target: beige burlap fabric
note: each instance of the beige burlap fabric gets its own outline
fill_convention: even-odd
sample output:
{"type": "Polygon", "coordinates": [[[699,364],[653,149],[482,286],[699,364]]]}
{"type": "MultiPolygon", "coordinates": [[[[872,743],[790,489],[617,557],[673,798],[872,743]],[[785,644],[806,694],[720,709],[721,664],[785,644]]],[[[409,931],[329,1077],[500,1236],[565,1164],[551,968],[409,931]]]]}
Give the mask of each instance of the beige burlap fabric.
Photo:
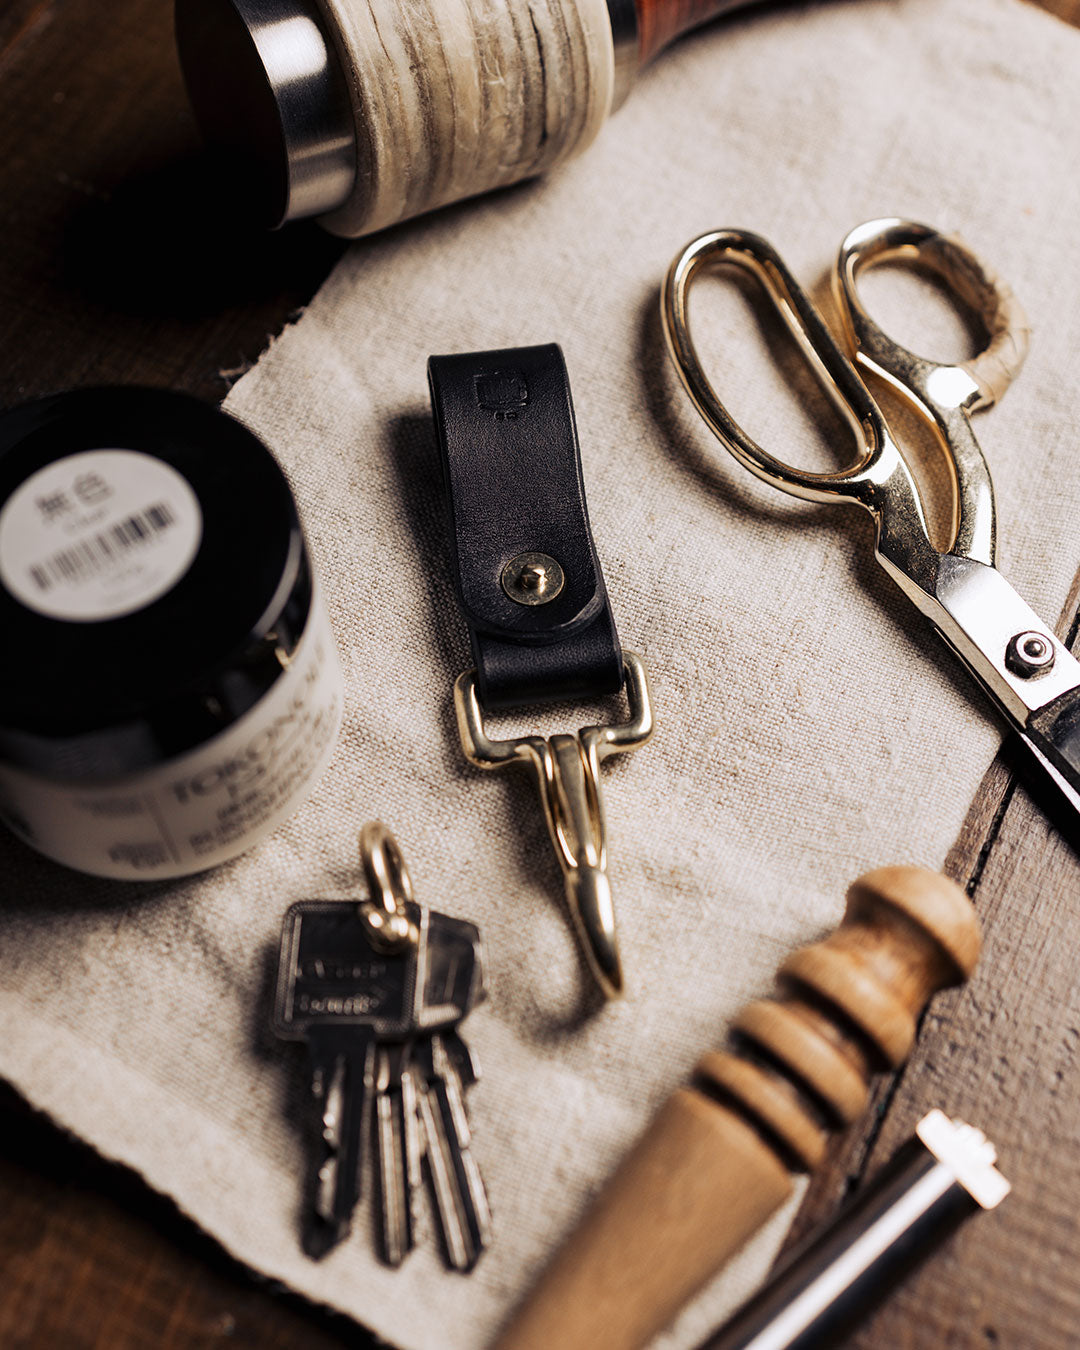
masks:
{"type": "MultiPolygon", "coordinates": [[[[233,390],[228,407],[266,439],[289,471],[328,596],[348,686],[344,734],[331,770],[297,817],[249,855],[208,875],[147,890],[78,877],[0,839],[0,1071],[54,1118],[141,1173],[248,1265],[351,1314],[404,1348],[481,1347],[656,1107],[746,1000],[765,992],[783,955],[837,923],[847,882],[866,868],[899,860],[940,865],[998,740],[981,698],[872,560],[870,520],[851,508],[818,508],[779,497],[720,456],[674,381],[657,329],[657,287],[672,254],[699,231],[734,224],[765,234],[809,285],[819,284],[845,231],[874,215],[909,215],[961,233],[1011,282],[1034,323],[1033,351],[1017,386],[977,424],[999,490],[1003,570],[1038,611],[1055,621],[1080,558],[1080,466],[1073,422],[1080,325],[1075,227],[1080,205],[1080,35],[1017,0],[868,0],[767,9],[698,33],[660,60],[586,155],[545,181],[462,206],[353,247],[304,315],[233,390]],[[623,640],[650,664],[660,728],[652,745],[605,768],[613,877],[629,988],[627,1000],[583,1018],[580,973],[539,808],[525,775],[484,776],[464,764],[453,727],[450,689],[468,654],[452,594],[424,372],[427,354],[559,340],[573,380],[592,520],[623,640]],[[497,1241],[469,1278],[444,1272],[425,1216],[420,1247],[399,1272],[378,1265],[362,1209],[351,1238],[320,1264],[300,1254],[302,1058],[268,1033],[268,989],[282,913],[298,897],[354,893],[357,827],[378,816],[398,834],[423,901],[478,922],[487,942],[491,998],[466,1026],[485,1075],[471,1096],[477,1147],[495,1211],[497,1241]]],[[[761,440],[787,454],[823,455],[818,405],[795,406],[763,365],[760,331],[741,298],[715,284],[699,306],[717,375],[761,440]]],[[[692,1345],[763,1271],[782,1233],[783,1217],[690,1309],[664,1345],[692,1345]]],[[[964,342],[931,301],[880,285],[880,315],[933,354],[964,342]]],[[[580,709],[544,723],[577,726],[580,709]]]]}

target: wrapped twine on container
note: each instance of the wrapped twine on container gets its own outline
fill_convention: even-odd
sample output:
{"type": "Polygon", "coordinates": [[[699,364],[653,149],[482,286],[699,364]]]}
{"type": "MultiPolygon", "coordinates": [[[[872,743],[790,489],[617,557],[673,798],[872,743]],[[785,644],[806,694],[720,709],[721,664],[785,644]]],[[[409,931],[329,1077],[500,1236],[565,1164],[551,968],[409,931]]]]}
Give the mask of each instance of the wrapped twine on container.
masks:
{"type": "Polygon", "coordinates": [[[348,199],[324,221],[333,232],[349,236],[363,235],[434,208],[541,173],[592,142],[610,111],[614,85],[614,53],[606,0],[536,0],[420,0],[404,6],[399,0],[319,0],[348,77],[356,142],[356,176],[348,199]]]}
{"type": "Polygon", "coordinates": [[[176,0],[177,36],[189,93],[206,136],[254,186],[269,224],[316,214],[336,234],[355,238],[444,205],[536,176],[587,147],[628,92],[637,70],[679,34],[749,0],[176,0]]]}

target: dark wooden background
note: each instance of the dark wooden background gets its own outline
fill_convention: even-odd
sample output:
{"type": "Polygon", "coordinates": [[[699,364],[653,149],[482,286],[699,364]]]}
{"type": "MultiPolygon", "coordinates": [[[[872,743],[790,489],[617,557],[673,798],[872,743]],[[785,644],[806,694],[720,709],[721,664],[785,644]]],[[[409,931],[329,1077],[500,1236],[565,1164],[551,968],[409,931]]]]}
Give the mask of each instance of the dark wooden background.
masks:
{"type": "MultiPolygon", "coordinates": [[[[267,235],[227,224],[225,193],[201,163],[174,56],[168,0],[2,0],[0,27],[0,404],[95,381],[171,386],[216,400],[313,293],[344,247],[310,225],[267,235]]],[[[795,1232],[826,1213],[894,1148],[924,1111],[939,1103],[987,1130],[1016,1189],[1000,1211],[977,1218],[854,1339],[860,1350],[900,1347],[1066,1347],[1080,1344],[1080,1021],[1080,863],[1045,813],[1014,781],[1007,751],[988,775],[947,868],[974,896],[987,932],[983,964],[969,989],[935,1003],[908,1069],[881,1089],[866,1122],[843,1142],[808,1196],[795,1232]]],[[[0,1086],[0,1346],[188,1350],[229,1345],[312,1350],[371,1344],[357,1328],[251,1276],[132,1174],[102,1161],[0,1086]]],[[[1042,7],[1080,27],[1080,0],[1038,0],[1042,7]]],[[[1080,589],[1062,616],[1062,632],[1072,627],[1080,589]]]]}

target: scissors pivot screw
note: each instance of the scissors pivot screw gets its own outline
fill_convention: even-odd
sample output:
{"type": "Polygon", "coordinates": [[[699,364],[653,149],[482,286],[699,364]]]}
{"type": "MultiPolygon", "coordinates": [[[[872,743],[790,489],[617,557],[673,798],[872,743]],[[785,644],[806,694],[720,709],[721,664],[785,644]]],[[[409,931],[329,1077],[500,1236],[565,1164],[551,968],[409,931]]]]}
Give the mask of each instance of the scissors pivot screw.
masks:
{"type": "Polygon", "coordinates": [[[1055,653],[1052,641],[1043,634],[1036,631],[1028,631],[1016,635],[1010,640],[1006,652],[1006,664],[1013,673],[1024,678],[1031,678],[1049,671],[1054,665],[1055,653]]]}
{"type": "Polygon", "coordinates": [[[529,606],[536,606],[548,603],[562,592],[565,582],[565,575],[561,566],[554,558],[539,552],[525,552],[511,559],[504,568],[501,575],[501,584],[508,597],[516,603],[529,606]]]}

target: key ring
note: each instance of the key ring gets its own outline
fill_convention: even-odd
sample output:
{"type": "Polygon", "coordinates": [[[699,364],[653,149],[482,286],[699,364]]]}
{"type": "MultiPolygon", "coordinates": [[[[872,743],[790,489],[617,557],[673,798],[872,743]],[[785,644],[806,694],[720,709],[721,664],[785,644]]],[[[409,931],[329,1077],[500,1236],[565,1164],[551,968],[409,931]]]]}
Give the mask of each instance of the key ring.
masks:
{"type": "Polygon", "coordinates": [[[360,858],[370,893],[369,898],[359,902],[360,916],[368,926],[371,944],[388,955],[418,943],[418,932],[415,925],[407,918],[406,904],[414,901],[412,883],[400,848],[391,832],[380,821],[370,821],[362,827],[359,837],[360,858]]]}
{"type": "Polygon", "coordinates": [[[491,1212],[472,1140],[464,1096],[480,1075],[459,1025],[485,996],[483,951],[478,928],[468,921],[416,904],[402,852],[386,826],[374,821],[359,832],[360,857],[370,892],[368,899],[306,899],[292,903],[283,920],[272,1020],[273,1029],[282,1039],[307,1042],[309,1085],[318,1117],[302,1246],[309,1256],[321,1257],[348,1235],[360,1192],[373,1180],[381,1259],[390,1267],[400,1266],[415,1245],[414,1212],[416,1196],[426,1178],[447,1264],[460,1271],[471,1270],[491,1240],[491,1212]]]}

